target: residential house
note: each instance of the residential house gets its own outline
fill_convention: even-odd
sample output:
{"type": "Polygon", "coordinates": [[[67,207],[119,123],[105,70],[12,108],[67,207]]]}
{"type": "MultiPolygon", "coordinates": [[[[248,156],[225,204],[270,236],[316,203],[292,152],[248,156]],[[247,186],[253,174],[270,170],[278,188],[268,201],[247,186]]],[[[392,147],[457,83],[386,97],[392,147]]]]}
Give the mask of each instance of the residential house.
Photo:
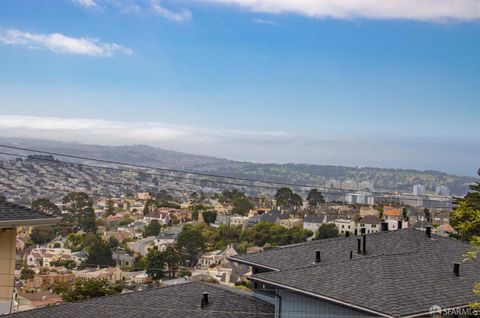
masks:
{"type": "Polygon", "coordinates": [[[230,226],[235,227],[243,227],[243,228],[247,226],[249,221],[249,218],[245,216],[235,215],[230,217],[230,226]]]}
{"type": "Polygon", "coordinates": [[[72,260],[71,250],[64,248],[33,248],[27,256],[27,265],[33,267],[49,267],[54,266],[50,263],[64,260],[72,260]]]}
{"type": "Polygon", "coordinates": [[[380,218],[380,211],[379,211],[374,208],[369,206],[367,207],[362,206],[360,209],[359,217],[363,217],[371,215],[375,216],[379,218],[380,218]]]}
{"type": "Polygon", "coordinates": [[[217,251],[208,252],[202,255],[199,259],[197,264],[197,268],[200,269],[208,269],[208,268],[213,266],[218,265],[225,259],[225,253],[220,250],[215,250],[217,251]]]}
{"type": "Polygon", "coordinates": [[[117,282],[122,280],[122,270],[117,267],[108,267],[104,268],[89,268],[75,272],[76,277],[84,280],[91,279],[105,279],[111,282],[117,282]]]}
{"type": "Polygon", "coordinates": [[[395,208],[390,206],[384,206],[383,214],[383,218],[387,221],[396,221],[400,220],[402,213],[402,212],[399,208],[395,208]]]}
{"type": "Polygon", "coordinates": [[[35,273],[33,279],[26,282],[25,287],[28,288],[47,290],[51,288],[58,283],[66,283],[71,284],[75,279],[75,274],[70,271],[64,270],[60,272],[52,272],[50,271],[42,273],[35,273]]]}
{"type": "Polygon", "coordinates": [[[167,247],[167,246],[175,244],[177,237],[177,233],[165,232],[161,232],[154,240],[154,244],[160,252],[161,251],[165,251],[167,247]]]}
{"type": "Polygon", "coordinates": [[[51,241],[47,244],[48,249],[49,248],[63,248],[68,237],[59,235],[59,236],[56,237],[51,241]]]}
{"type": "Polygon", "coordinates": [[[279,224],[280,225],[288,229],[295,228],[293,227],[302,228],[303,226],[303,219],[297,218],[287,218],[285,219],[280,219],[279,224]]]}
{"type": "Polygon", "coordinates": [[[357,222],[357,228],[356,226],[357,232],[358,234],[363,233],[368,234],[375,233],[380,231],[380,219],[375,215],[367,215],[363,217],[357,222]]]}
{"type": "Polygon", "coordinates": [[[303,229],[311,231],[312,233],[316,233],[318,229],[323,223],[324,216],[308,215],[306,216],[305,217],[303,223],[303,229]]]}
{"type": "Polygon", "coordinates": [[[88,257],[88,253],[85,251],[77,251],[79,252],[74,252],[71,254],[72,258],[75,262],[77,265],[77,266],[81,264],[81,263],[86,261],[88,257]]]}
{"type": "Polygon", "coordinates": [[[355,233],[355,229],[356,229],[355,223],[353,220],[345,219],[336,219],[330,223],[336,224],[335,225],[339,233],[343,235],[349,235],[355,233]],[[345,233],[349,232],[348,233],[348,234],[345,233]]]}
{"type": "MultiPolygon", "coordinates": [[[[305,317],[431,317],[433,303],[436,308],[463,310],[473,314],[470,304],[478,300],[478,296],[472,291],[472,287],[477,283],[480,270],[480,260],[476,259],[463,262],[465,254],[471,250],[471,246],[455,239],[439,237],[431,233],[431,227],[424,232],[412,229],[405,229],[394,231],[382,231],[375,234],[315,241],[279,247],[255,254],[240,255],[229,257],[230,261],[252,266],[253,275],[249,277],[253,284],[254,296],[275,305],[275,317],[290,318],[305,317]]],[[[440,311],[446,315],[448,311],[440,311]]]]}
{"type": "Polygon", "coordinates": [[[117,248],[116,250],[112,252],[112,257],[116,263],[116,266],[123,270],[125,270],[129,271],[133,269],[135,261],[135,257],[130,255],[120,248],[117,248]]]}
{"type": "Polygon", "coordinates": [[[224,225],[229,226],[230,224],[230,220],[231,216],[229,215],[217,214],[216,220],[214,224],[211,225],[214,227],[219,227],[220,225],[224,225]]]}
{"type": "Polygon", "coordinates": [[[0,253],[2,260],[0,263],[0,314],[13,312],[15,308],[16,304],[13,297],[13,293],[16,253],[16,245],[17,227],[41,225],[52,225],[57,223],[61,220],[55,216],[2,200],[0,203],[0,253]]]}
{"type": "Polygon", "coordinates": [[[456,234],[457,233],[452,226],[448,223],[444,223],[436,228],[436,234],[443,237],[449,237],[451,233],[452,234],[456,234]]]}
{"type": "Polygon", "coordinates": [[[18,294],[18,305],[14,309],[14,311],[27,312],[31,311],[33,309],[37,309],[55,305],[63,302],[61,296],[55,294],[50,291],[30,292],[20,291],[18,294]]]}
{"type": "Polygon", "coordinates": [[[168,225],[170,222],[170,214],[167,212],[154,211],[150,211],[147,215],[144,216],[144,220],[149,224],[151,221],[156,220],[158,221],[160,225],[168,225]]]}

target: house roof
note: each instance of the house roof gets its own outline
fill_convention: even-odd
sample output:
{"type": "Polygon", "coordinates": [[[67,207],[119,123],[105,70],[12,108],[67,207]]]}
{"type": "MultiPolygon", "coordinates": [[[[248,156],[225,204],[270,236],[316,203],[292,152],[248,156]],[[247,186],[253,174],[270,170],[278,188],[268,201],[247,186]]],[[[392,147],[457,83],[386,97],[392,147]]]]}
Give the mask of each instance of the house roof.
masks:
{"type": "Polygon", "coordinates": [[[305,216],[304,221],[304,222],[309,223],[322,223],[324,218],[321,216],[311,215],[307,215],[309,216],[305,216]]]}
{"type": "Polygon", "coordinates": [[[358,223],[367,224],[378,224],[380,223],[380,219],[377,216],[373,215],[368,215],[360,219],[358,223]]]}
{"type": "Polygon", "coordinates": [[[431,305],[438,305],[443,308],[449,308],[466,305],[476,300],[477,296],[472,292],[472,288],[477,281],[480,268],[480,260],[462,261],[465,253],[472,249],[469,244],[456,240],[432,235],[430,239],[424,232],[411,229],[383,232],[367,235],[367,255],[356,254],[356,237],[322,240],[274,249],[262,253],[232,257],[232,260],[239,259],[244,262],[248,259],[251,263],[260,262],[267,263],[278,270],[251,276],[252,280],[288,289],[349,307],[389,317],[401,317],[428,313],[431,305]],[[452,273],[454,261],[461,263],[459,278],[452,273]],[[319,263],[313,263],[315,250],[321,250],[323,260],[319,263]],[[349,253],[354,250],[352,260],[349,253]]]}
{"type": "Polygon", "coordinates": [[[384,207],[384,216],[400,216],[402,212],[401,211],[401,210],[396,208],[390,207],[384,207]]]}
{"type": "Polygon", "coordinates": [[[274,306],[259,300],[248,294],[239,292],[229,288],[197,282],[193,282],[166,287],[149,289],[142,291],[97,298],[79,302],[66,303],[56,306],[12,314],[11,317],[26,318],[53,318],[76,317],[81,318],[102,317],[106,318],[161,317],[177,317],[181,318],[188,317],[274,317],[274,306]],[[200,306],[203,292],[209,292],[209,303],[203,310],[200,306]]]}
{"type": "Polygon", "coordinates": [[[46,225],[58,223],[61,219],[51,214],[31,209],[24,206],[19,205],[6,201],[0,201],[0,228],[20,226],[27,225],[46,225]]]}

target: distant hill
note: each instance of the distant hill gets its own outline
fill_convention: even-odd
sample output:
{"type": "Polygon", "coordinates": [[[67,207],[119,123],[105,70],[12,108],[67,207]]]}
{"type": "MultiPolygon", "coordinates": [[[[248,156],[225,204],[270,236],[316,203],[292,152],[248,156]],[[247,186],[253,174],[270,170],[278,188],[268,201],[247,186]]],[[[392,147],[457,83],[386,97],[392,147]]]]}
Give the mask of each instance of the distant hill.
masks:
{"type": "Polygon", "coordinates": [[[478,179],[471,177],[458,176],[437,171],[422,171],[406,169],[394,169],[306,164],[273,164],[242,162],[207,156],[191,154],[168,150],[142,145],[117,146],[91,145],[41,140],[4,138],[0,138],[0,143],[11,145],[73,155],[160,167],[179,169],[197,172],[205,172],[234,177],[242,177],[280,182],[310,184],[324,186],[328,180],[333,179],[340,181],[352,180],[358,182],[367,181],[373,183],[376,190],[410,192],[414,184],[423,184],[427,186],[427,191],[434,191],[436,186],[447,185],[453,195],[464,195],[468,190],[468,185],[478,179]]]}

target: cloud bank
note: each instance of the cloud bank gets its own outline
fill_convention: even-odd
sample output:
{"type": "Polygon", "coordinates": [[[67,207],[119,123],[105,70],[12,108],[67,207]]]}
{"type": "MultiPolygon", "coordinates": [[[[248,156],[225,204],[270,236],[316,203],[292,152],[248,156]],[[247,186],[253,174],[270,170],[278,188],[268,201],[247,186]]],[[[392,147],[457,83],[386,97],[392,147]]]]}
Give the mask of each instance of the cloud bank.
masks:
{"type": "Polygon", "coordinates": [[[210,129],[153,122],[128,122],[92,119],[70,119],[50,117],[20,116],[0,116],[0,137],[34,138],[70,142],[74,141],[91,144],[117,145],[142,144],[191,153],[215,156],[236,160],[259,162],[331,164],[335,165],[366,166],[425,169],[441,170],[464,175],[472,175],[478,170],[478,163],[474,158],[480,157],[480,144],[452,144],[429,141],[407,140],[380,140],[374,137],[366,138],[359,138],[355,135],[345,136],[326,134],[320,136],[292,135],[282,131],[253,131],[218,129],[210,129]]]}
{"type": "Polygon", "coordinates": [[[480,1],[476,0],[202,0],[200,1],[216,4],[234,5],[251,11],[274,14],[293,13],[302,15],[313,18],[325,18],[348,19],[362,18],[373,19],[403,19],[423,21],[434,21],[451,20],[466,21],[480,19],[480,1]]]}
{"type": "Polygon", "coordinates": [[[71,54],[106,57],[110,57],[117,53],[129,55],[133,54],[133,50],[115,43],[104,43],[99,40],[85,37],[79,38],[70,37],[59,33],[44,34],[27,32],[15,29],[8,29],[4,30],[0,30],[0,44],[22,46],[32,49],[45,49],[56,53],[71,54]]]}

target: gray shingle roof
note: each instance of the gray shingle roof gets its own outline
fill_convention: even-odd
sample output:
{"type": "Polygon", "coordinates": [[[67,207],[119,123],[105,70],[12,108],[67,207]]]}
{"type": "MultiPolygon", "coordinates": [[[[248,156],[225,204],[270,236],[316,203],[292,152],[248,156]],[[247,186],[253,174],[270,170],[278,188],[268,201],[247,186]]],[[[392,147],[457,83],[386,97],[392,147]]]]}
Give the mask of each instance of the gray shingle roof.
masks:
{"type": "Polygon", "coordinates": [[[274,306],[237,290],[220,286],[196,282],[183,284],[118,295],[97,298],[79,302],[68,303],[50,307],[22,312],[7,316],[14,318],[66,318],[70,317],[87,318],[100,317],[104,318],[163,317],[167,318],[204,317],[274,317],[274,306]],[[202,309],[200,305],[203,292],[209,292],[209,304],[202,309]]]}
{"type": "Polygon", "coordinates": [[[0,222],[5,222],[11,223],[15,221],[21,221],[25,222],[31,220],[38,220],[36,221],[45,220],[46,223],[50,221],[54,224],[57,217],[53,215],[38,211],[19,205],[6,201],[0,201],[0,222]]]}
{"type": "Polygon", "coordinates": [[[480,260],[473,260],[462,263],[463,255],[471,249],[471,245],[452,239],[437,237],[428,238],[424,232],[409,229],[367,235],[367,255],[356,254],[356,237],[324,240],[271,250],[261,253],[234,257],[238,259],[253,261],[260,261],[263,257],[263,262],[282,270],[258,274],[250,277],[255,280],[294,289],[323,298],[381,313],[395,318],[420,313],[427,313],[432,305],[438,305],[443,308],[462,306],[479,299],[472,291],[474,284],[479,280],[480,260]],[[323,254],[321,263],[313,264],[314,252],[317,248],[323,254]],[[452,273],[454,261],[461,263],[459,278],[452,273]],[[354,250],[353,259],[349,259],[350,250],[354,250]]]}
{"type": "Polygon", "coordinates": [[[359,220],[358,223],[365,224],[378,224],[380,223],[380,219],[377,216],[373,215],[367,215],[359,220]]]}
{"type": "Polygon", "coordinates": [[[306,223],[322,223],[324,218],[325,217],[313,215],[307,215],[309,216],[305,216],[304,221],[306,223]]]}

